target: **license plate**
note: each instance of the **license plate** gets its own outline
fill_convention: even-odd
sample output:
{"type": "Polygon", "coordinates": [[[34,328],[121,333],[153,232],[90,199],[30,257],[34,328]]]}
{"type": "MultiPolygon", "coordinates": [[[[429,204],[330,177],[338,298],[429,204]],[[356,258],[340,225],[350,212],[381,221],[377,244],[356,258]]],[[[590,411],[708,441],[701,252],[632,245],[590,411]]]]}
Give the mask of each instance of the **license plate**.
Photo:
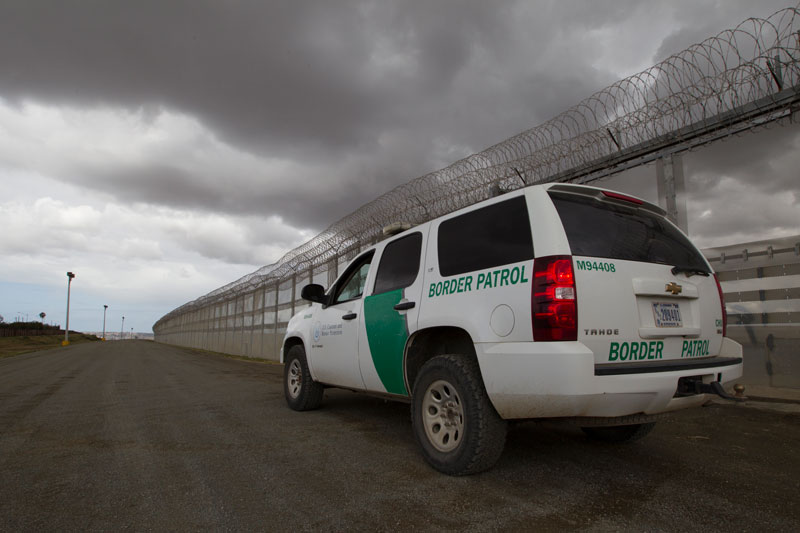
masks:
{"type": "Polygon", "coordinates": [[[661,303],[657,302],[652,304],[655,321],[655,325],[658,327],[682,327],[682,321],[679,304],[675,303],[661,303]]]}

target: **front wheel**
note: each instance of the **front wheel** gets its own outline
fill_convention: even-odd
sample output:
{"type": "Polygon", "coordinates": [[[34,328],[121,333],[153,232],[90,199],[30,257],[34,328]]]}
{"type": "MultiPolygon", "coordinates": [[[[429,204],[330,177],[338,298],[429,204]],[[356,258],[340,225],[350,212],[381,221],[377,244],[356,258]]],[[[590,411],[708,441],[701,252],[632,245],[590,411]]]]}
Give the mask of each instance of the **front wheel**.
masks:
{"type": "Polygon", "coordinates": [[[496,412],[487,395],[477,362],[473,359],[457,355],[441,355],[433,358],[424,365],[414,383],[411,411],[414,434],[425,458],[436,470],[451,475],[463,475],[476,473],[491,468],[499,458],[504,448],[506,433],[506,423],[496,412]]]}
{"type": "Polygon", "coordinates": [[[290,408],[297,411],[311,410],[320,407],[324,391],[324,387],[312,379],[308,366],[304,348],[300,345],[295,345],[288,351],[284,367],[284,389],[286,401],[290,408]]]}

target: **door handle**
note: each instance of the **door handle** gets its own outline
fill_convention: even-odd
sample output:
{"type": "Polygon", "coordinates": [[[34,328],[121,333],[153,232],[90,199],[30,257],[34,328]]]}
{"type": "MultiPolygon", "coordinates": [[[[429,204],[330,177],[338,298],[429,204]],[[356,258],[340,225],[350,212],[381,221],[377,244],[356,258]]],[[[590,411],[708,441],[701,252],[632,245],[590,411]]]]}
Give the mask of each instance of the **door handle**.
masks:
{"type": "Polygon", "coordinates": [[[407,310],[411,309],[415,307],[415,302],[411,301],[404,301],[406,302],[401,302],[393,306],[393,309],[400,311],[407,310]]]}
{"type": "Polygon", "coordinates": [[[357,318],[357,314],[353,312],[351,312],[342,316],[342,319],[345,320],[352,320],[356,318],[357,318]]]}

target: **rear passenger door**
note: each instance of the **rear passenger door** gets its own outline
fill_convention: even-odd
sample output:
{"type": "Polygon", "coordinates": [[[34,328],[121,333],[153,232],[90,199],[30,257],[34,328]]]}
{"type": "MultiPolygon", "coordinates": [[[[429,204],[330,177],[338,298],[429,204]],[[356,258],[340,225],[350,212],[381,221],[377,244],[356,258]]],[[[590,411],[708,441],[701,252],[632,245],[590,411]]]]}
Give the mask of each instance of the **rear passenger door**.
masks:
{"type": "Polygon", "coordinates": [[[507,195],[464,209],[433,222],[430,228],[425,274],[424,301],[418,323],[419,329],[443,326],[460,328],[470,335],[474,342],[526,342],[532,340],[531,307],[531,291],[534,253],[529,212],[524,191],[511,195],[507,195]]]}
{"type": "Polygon", "coordinates": [[[423,278],[421,272],[425,236],[421,230],[399,237],[385,245],[378,261],[374,286],[364,302],[364,328],[359,344],[359,356],[361,372],[367,390],[407,396],[408,392],[403,369],[405,346],[410,334],[416,330],[417,318],[419,312],[423,278]]]}

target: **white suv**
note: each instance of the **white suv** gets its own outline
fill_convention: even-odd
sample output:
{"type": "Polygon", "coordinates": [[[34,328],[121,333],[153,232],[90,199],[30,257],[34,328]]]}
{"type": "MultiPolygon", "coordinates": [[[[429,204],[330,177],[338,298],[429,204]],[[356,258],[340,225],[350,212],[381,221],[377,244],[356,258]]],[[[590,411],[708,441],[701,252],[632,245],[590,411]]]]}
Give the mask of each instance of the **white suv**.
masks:
{"type": "Polygon", "coordinates": [[[285,396],[290,408],[300,411],[319,407],[326,386],[365,391],[411,402],[413,431],[428,463],[447,474],[469,474],[492,467],[503,451],[507,419],[573,417],[591,438],[619,441],[641,437],[652,428],[656,414],[700,405],[742,374],[742,346],[725,337],[726,319],[720,286],[708,262],[656,205],[623,194],[587,186],[552,184],[526,188],[499,196],[409,229],[364,251],[352,261],[329,290],[314,284],[303,287],[302,297],[313,303],[290,320],[280,356],[285,365],[285,396]]]}

